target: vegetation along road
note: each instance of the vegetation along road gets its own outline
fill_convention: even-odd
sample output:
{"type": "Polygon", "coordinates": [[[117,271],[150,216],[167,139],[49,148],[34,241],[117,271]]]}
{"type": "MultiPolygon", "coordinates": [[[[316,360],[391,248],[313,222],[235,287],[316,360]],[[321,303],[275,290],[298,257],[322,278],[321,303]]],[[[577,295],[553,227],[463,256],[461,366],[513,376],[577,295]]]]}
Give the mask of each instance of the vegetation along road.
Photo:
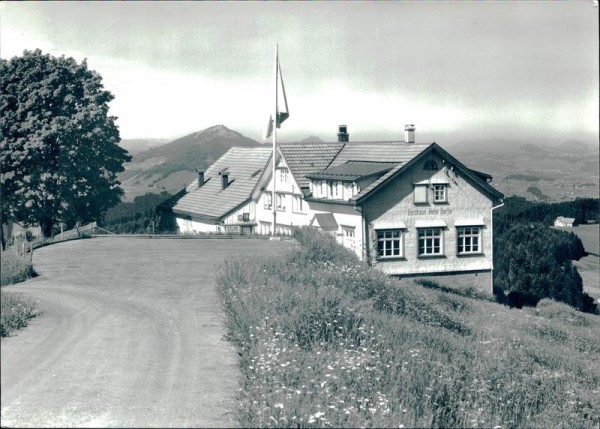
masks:
{"type": "Polygon", "coordinates": [[[42,315],[31,321],[27,329],[1,341],[1,386],[2,426],[41,426],[187,427],[234,426],[231,403],[238,387],[238,366],[234,349],[223,338],[224,331],[214,285],[214,270],[220,262],[236,253],[257,255],[281,252],[289,243],[258,240],[149,240],[129,238],[96,238],[62,243],[37,250],[34,255],[34,266],[40,277],[9,288],[39,300],[42,315]]]}

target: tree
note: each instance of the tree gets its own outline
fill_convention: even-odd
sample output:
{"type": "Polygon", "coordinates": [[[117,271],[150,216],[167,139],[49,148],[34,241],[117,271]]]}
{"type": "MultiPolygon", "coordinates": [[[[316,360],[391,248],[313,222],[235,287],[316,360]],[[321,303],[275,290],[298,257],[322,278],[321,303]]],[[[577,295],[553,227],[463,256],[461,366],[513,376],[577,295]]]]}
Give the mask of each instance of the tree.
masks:
{"type": "Polygon", "coordinates": [[[103,88],[101,75],[88,69],[85,59],[80,65],[72,58],[56,58],[37,50],[24,52],[23,56],[0,61],[0,128],[1,132],[0,157],[2,196],[2,217],[4,221],[15,220],[27,225],[40,225],[44,236],[50,236],[54,225],[62,221],[70,227],[76,223],[97,220],[110,207],[119,202],[122,191],[115,175],[123,170],[123,163],[131,159],[126,151],[118,146],[120,138],[115,116],[108,116],[108,103],[115,97],[103,88]]]}

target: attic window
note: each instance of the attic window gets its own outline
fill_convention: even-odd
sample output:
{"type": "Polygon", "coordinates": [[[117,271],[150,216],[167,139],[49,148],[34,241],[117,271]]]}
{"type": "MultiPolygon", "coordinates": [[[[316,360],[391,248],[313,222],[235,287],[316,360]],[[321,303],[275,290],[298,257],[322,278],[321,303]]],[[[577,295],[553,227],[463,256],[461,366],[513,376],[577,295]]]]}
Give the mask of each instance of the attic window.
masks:
{"type": "Polygon", "coordinates": [[[437,163],[433,160],[427,160],[424,165],[423,170],[437,171],[438,169],[437,163]]]}

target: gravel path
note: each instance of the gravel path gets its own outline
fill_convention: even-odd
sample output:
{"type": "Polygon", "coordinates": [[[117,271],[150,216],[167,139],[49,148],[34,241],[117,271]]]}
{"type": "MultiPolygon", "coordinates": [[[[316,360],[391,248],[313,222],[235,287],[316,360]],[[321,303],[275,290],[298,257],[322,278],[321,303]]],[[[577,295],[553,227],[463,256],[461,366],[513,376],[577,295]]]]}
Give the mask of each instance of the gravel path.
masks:
{"type": "Polygon", "coordinates": [[[214,284],[215,267],[232,254],[275,254],[290,246],[289,242],[257,240],[157,240],[122,238],[99,238],[62,243],[36,250],[34,254],[34,266],[40,277],[6,289],[36,298],[44,314],[30,322],[28,327],[1,341],[1,426],[29,427],[234,427],[233,399],[238,386],[239,371],[235,351],[222,337],[224,332],[214,284]]]}

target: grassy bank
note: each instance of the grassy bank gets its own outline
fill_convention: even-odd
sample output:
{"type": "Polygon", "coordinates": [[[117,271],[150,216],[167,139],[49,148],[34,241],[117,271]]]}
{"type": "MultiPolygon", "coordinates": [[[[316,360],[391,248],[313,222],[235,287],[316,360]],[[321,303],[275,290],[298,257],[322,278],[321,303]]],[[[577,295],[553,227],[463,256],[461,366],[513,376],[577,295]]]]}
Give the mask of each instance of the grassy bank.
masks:
{"type": "Polygon", "coordinates": [[[599,317],[580,313],[565,305],[544,299],[536,308],[513,310],[495,303],[422,287],[412,282],[389,279],[379,272],[369,269],[330,238],[302,229],[297,236],[302,246],[284,257],[267,259],[248,258],[228,261],[220,269],[217,281],[226,315],[229,339],[238,347],[243,380],[239,395],[238,418],[242,426],[355,427],[450,427],[558,427],[597,427],[600,422],[600,343],[597,336],[600,326],[599,317]]]}
{"type": "MultiPolygon", "coordinates": [[[[10,335],[10,333],[26,326],[28,320],[38,315],[39,311],[35,303],[14,293],[6,292],[4,289],[0,291],[0,336],[3,337],[10,335]]],[[[10,251],[6,251],[1,254],[0,270],[1,274],[1,286],[5,286],[21,282],[36,275],[30,262],[10,251]]]]}

